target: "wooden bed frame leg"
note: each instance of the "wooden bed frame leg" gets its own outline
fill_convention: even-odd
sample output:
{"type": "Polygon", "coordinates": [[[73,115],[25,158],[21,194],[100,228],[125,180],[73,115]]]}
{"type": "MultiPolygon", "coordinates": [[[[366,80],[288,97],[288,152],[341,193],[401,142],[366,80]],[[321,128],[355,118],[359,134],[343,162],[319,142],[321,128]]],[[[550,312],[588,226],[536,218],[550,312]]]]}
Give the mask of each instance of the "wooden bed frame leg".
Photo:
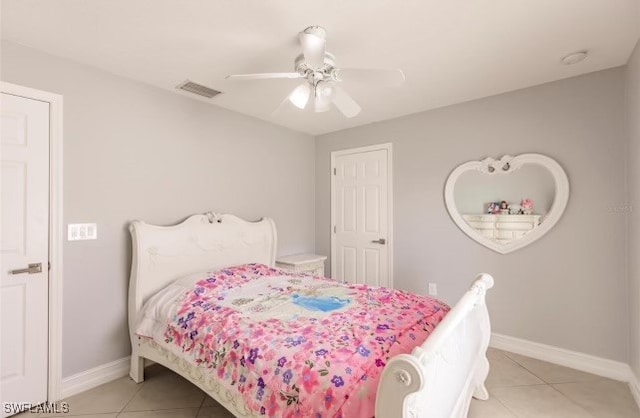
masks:
{"type": "Polygon", "coordinates": [[[130,372],[130,377],[137,383],[142,383],[144,380],[144,358],[136,355],[132,353],[131,359],[130,372]]]}

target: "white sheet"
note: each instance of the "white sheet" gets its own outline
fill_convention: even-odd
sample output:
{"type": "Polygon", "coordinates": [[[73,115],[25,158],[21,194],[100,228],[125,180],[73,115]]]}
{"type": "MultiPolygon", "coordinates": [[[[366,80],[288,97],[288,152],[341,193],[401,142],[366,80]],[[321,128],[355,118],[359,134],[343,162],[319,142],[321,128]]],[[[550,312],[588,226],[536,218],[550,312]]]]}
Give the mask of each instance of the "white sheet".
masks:
{"type": "Polygon", "coordinates": [[[138,319],[135,328],[135,334],[145,337],[153,338],[157,341],[162,341],[162,336],[170,319],[175,315],[179,305],[174,302],[192,288],[193,288],[198,281],[202,279],[204,273],[197,273],[174,281],[148,299],[141,311],[141,315],[138,319]]]}

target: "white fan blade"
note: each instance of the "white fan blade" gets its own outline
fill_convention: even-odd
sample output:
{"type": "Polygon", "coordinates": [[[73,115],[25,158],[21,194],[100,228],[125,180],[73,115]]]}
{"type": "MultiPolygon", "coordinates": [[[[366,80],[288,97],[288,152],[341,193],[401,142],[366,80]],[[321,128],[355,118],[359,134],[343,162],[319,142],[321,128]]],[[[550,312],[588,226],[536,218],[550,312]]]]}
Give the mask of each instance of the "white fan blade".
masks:
{"type": "Polygon", "coordinates": [[[292,104],[300,109],[304,109],[309,101],[311,90],[309,84],[303,83],[294,89],[290,94],[288,98],[292,104]]]}
{"type": "Polygon", "coordinates": [[[329,82],[319,82],[315,89],[315,95],[314,104],[315,112],[325,112],[330,110],[334,92],[335,83],[329,82]]]}
{"type": "Polygon", "coordinates": [[[293,73],[260,73],[252,74],[230,75],[226,76],[226,79],[235,80],[250,80],[273,79],[293,79],[302,78],[305,76],[295,72],[293,73]]]}
{"type": "Polygon", "coordinates": [[[404,83],[405,79],[404,73],[399,69],[369,69],[347,68],[340,69],[336,69],[336,75],[339,81],[354,82],[393,86],[398,86],[404,83]]]}
{"type": "Polygon", "coordinates": [[[313,69],[320,69],[324,64],[325,50],[326,40],[319,36],[303,32],[299,34],[299,40],[302,47],[305,60],[313,69]]]}
{"type": "Polygon", "coordinates": [[[286,96],[271,114],[270,116],[273,118],[275,118],[279,116],[282,110],[287,106],[285,106],[288,102],[289,104],[289,96],[286,96]]]}
{"type": "Polygon", "coordinates": [[[275,110],[271,113],[271,117],[275,118],[279,116],[282,110],[286,107],[287,103],[290,103],[299,108],[304,109],[308,103],[311,90],[307,84],[302,84],[297,87],[288,95],[284,98],[275,110]]]}
{"type": "Polygon", "coordinates": [[[361,108],[343,89],[338,86],[333,86],[333,98],[332,100],[335,106],[348,118],[354,117],[361,112],[361,108]]]}

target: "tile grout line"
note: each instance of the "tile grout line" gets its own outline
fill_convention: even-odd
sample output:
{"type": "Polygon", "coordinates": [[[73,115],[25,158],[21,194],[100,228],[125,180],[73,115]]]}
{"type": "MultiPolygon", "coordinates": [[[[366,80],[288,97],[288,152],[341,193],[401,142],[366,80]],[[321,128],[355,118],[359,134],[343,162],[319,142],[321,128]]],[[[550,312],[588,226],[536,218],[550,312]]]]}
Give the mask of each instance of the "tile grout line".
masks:
{"type": "Polygon", "coordinates": [[[548,386],[558,393],[564,398],[566,399],[573,404],[577,406],[582,410],[594,418],[598,418],[597,417],[587,410],[581,405],[561,392],[550,384],[548,386]]]}
{"type": "MultiPolygon", "coordinates": [[[[546,386],[559,393],[561,397],[567,400],[572,404],[576,406],[581,410],[590,415],[591,418],[598,418],[592,414],[588,411],[581,405],[569,398],[561,392],[554,388],[551,384],[545,383],[546,384],[528,385],[505,386],[502,388],[515,388],[535,386],[546,386]]],[[[493,395],[494,398],[509,412],[517,418],[521,417],[517,413],[511,410],[507,405],[503,403],[497,395],[493,395]]]]}
{"type": "MultiPolygon", "coordinates": [[[[527,367],[519,362],[515,359],[511,358],[508,354],[504,354],[507,358],[539,379],[548,385],[559,384],[583,383],[588,381],[576,381],[558,382],[548,382],[543,378],[527,367]]],[[[586,374],[590,374],[596,377],[595,379],[589,381],[594,381],[613,380],[604,377],[592,374],[593,373],[581,372],[586,374]]],[[[533,359],[535,358],[529,358],[531,359],[550,364],[556,367],[562,367],[567,368],[567,367],[547,362],[543,360],[533,359]]],[[[510,353],[509,351],[503,350],[504,353],[510,353]]],[[[516,354],[515,352],[510,354],[516,354]]],[[[570,370],[576,370],[575,368],[570,370]]],[[[518,386],[523,386],[522,384],[518,386]]]]}
{"type": "Polygon", "coordinates": [[[518,414],[514,411],[512,410],[505,404],[495,395],[492,395],[498,402],[499,403],[514,417],[519,418],[518,414]]]}
{"type": "MultiPolygon", "coordinates": [[[[550,384],[545,380],[539,376],[537,375],[532,371],[527,368],[526,367],[510,357],[506,354],[505,353],[505,357],[515,364],[517,366],[529,373],[538,379],[546,385],[550,384]]],[[[534,386],[532,385],[514,385],[510,387],[523,386],[534,386]]]]}
{"type": "Polygon", "coordinates": [[[202,400],[198,409],[196,412],[195,417],[197,418],[199,415],[202,409],[208,395],[203,391],[204,395],[205,395],[202,400]]]}
{"type": "MultiPolygon", "coordinates": [[[[588,411],[581,405],[576,402],[561,392],[550,383],[519,362],[515,359],[511,358],[507,353],[510,353],[506,350],[502,350],[505,357],[543,382],[545,384],[529,385],[525,385],[503,386],[506,387],[515,387],[538,386],[547,386],[559,394],[563,398],[567,400],[572,404],[576,406],[583,411],[588,414],[595,418],[595,416],[588,411]]],[[[518,415],[509,409],[498,397],[494,395],[495,398],[510,412],[517,417],[518,415]]],[[[598,379],[594,379],[594,381],[609,380],[604,378],[600,377],[598,379]]],[[[570,384],[579,383],[585,383],[584,382],[577,382],[566,382],[570,384]]]]}
{"type": "Polygon", "coordinates": [[[491,386],[486,388],[489,390],[492,389],[515,388],[524,387],[538,386],[542,386],[549,385],[548,383],[542,382],[544,383],[526,384],[505,385],[491,386]]]}
{"type": "MultiPolygon", "coordinates": [[[[545,386],[550,388],[559,394],[560,396],[579,408],[582,411],[590,415],[591,418],[598,418],[592,414],[584,408],[584,407],[565,395],[550,384],[545,382],[544,384],[524,385],[505,386],[497,387],[497,389],[510,388],[519,388],[530,387],[537,386],[535,387],[545,386]]],[[[510,409],[507,405],[503,403],[497,395],[493,394],[492,396],[501,404],[511,413],[516,417],[519,417],[519,415],[510,409]]],[[[576,383],[581,383],[580,381],[576,383]]]]}
{"type": "MultiPolygon", "coordinates": [[[[124,412],[126,408],[137,395],[140,391],[146,382],[144,379],[141,383],[137,383],[133,382],[139,387],[127,402],[122,408],[121,410],[117,412],[116,418],[117,418],[124,412]]],[[[128,375],[127,374],[127,378],[132,381],[134,380],[128,375]]]]}

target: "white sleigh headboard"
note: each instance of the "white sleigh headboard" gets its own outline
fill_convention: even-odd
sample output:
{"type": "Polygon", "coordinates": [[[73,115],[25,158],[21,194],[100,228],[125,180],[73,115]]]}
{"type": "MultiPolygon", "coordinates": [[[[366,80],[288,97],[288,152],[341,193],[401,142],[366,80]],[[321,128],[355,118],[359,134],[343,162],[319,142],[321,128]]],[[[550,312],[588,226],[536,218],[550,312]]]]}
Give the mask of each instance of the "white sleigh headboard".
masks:
{"type": "Polygon", "coordinates": [[[147,224],[141,221],[132,221],[129,227],[132,237],[132,263],[129,290],[129,325],[133,328],[135,319],[143,304],[148,298],[174,280],[189,274],[208,270],[249,263],[259,263],[271,266],[275,265],[275,259],[277,236],[275,224],[271,218],[264,218],[257,222],[249,222],[235,216],[226,214],[215,214],[210,212],[191,216],[181,223],[173,226],[158,226],[147,224]]]}

